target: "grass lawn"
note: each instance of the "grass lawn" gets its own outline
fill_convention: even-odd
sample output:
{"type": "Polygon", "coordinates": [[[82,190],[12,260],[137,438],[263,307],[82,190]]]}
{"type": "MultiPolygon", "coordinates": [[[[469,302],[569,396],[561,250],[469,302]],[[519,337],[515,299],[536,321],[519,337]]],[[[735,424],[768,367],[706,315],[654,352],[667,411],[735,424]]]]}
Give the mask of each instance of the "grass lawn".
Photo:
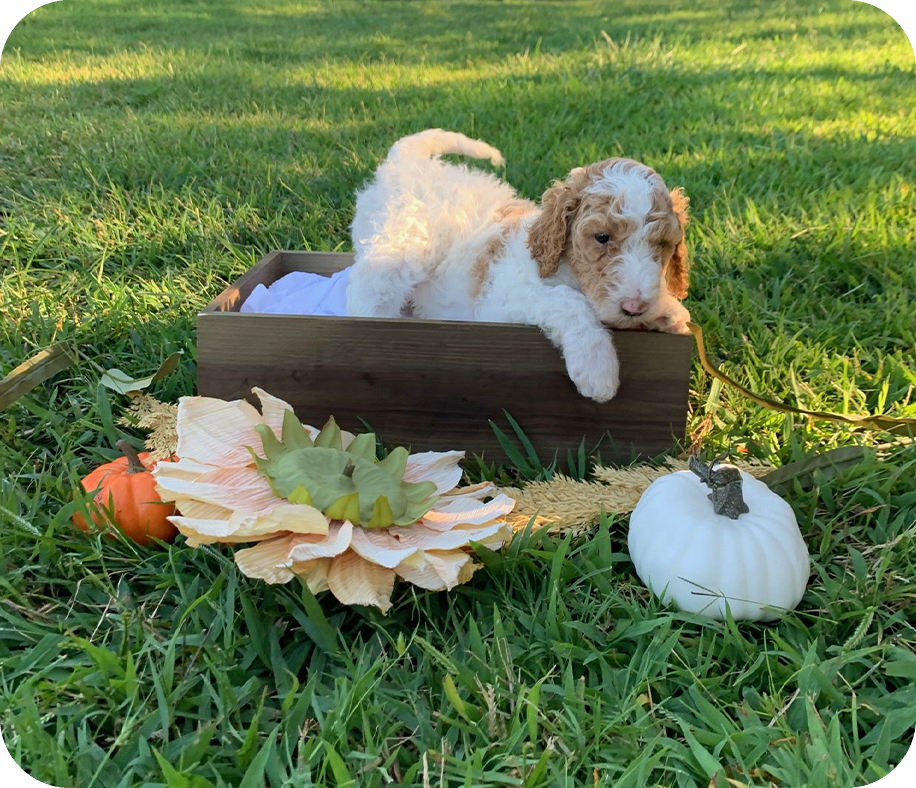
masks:
{"type": "MultiPolygon", "coordinates": [[[[194,312],[265,252],[273,248],[347,249],[354,193],[396,137],[437,125],[485,138],[507,155],[507,179],[530,198],[571,167],[614,154],[641,158],[692,197],[694,276],[689,305],[724,369],[758,391],[816,409],[916,413],[916,128],[913,50],[896,24],[880,10],[848,0],[640,0],[552,2],[281,2],[65,0],[29,15],[5,45],[0,78],[0,374],[57,339],[79,342],[83,361],[0,413],[0,724],[8,749],[33,776],[57,786],[439,786],[859,786],[879,778],[903,757],[916,721],[916,448],[870,451],[866,464],[789,496],[812,555],[812,581],[799,609],[774,626],[727,625],[659,609],[637,580],[626,553],[626,519],[608,517],[590,539],[519,541],[503,563],[447,596],[400,586],[388,617],[320,600],[325,617],[307,614],[298,585],[268,587],[240,576],[223,549],[146,550],[73,532],[67,506],[78,477],[114,454],[124,399],[97,386],[102,368],[147,373],[174,350],[186,351],[180,370],[153,390],[166,401],[194,392],[194,312]]],[[[695,367],[689,428],[712,450],[731,444],[780,464],[841,444],[875,447],[889,437],[767,412],[711,382],[695,367]]]]}

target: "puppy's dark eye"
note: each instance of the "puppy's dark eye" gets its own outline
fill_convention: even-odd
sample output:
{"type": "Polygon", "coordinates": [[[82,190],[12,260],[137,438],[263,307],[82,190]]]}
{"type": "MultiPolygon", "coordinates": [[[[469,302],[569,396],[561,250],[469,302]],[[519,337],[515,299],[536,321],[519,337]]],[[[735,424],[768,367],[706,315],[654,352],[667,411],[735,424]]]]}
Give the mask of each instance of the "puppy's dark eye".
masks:
{"type": "Polygon", "coordinates": [[[595,240],[601,244],[605,244],[609,242],[610,238],[609,234],[599,233],[595,235],[595,240]]]}

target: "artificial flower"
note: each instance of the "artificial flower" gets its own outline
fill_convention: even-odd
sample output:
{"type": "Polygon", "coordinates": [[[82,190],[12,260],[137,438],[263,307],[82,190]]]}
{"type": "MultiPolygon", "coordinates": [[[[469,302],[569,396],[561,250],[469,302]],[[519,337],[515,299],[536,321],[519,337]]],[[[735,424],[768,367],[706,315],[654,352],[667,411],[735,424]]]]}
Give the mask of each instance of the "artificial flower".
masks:
{"type": "MultiPolygon", "coordinates": [[[[473,561],[472,542],[498,550],[513,533],[505,519],[516,503],[488,483],[461,488],[463,452],[427,452],[409,455],[403,477],[407,483],[431,482],[435,489],[431,507],[415,523],[373,529],[328,517],[315,507],[280,497],[254,460],[264,443],[256,428],[265,423],[279,441],[289,404],[255,387],[261,411],[244,400],[228,401],[203,397],[181,398],[177,418],[177,462],[160,464],[154,474],[161,500],[173,502],[181,513],[170,518],[192,546],[217,543],[255,543],[234,553],[235,563],[245,575],[272,583],[284,583],[299,575],[314,593],[329,590],[342,604],[374,605],[383,611],[389,610],[396,577],[428,590],[449,590],[467,581],[480,566],[473,561]]],[[[345,449],[355,436],[344,432],[341,439],[345,449]]],[[[321,431],[303,424],[312,439],[321,431]]]]}

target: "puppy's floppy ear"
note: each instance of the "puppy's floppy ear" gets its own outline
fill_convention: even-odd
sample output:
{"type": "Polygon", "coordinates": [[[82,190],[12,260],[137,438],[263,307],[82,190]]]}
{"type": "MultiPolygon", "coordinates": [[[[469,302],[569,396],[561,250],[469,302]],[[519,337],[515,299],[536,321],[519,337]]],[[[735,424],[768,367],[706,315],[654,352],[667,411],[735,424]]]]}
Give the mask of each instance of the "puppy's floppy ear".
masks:
{"type": "MultiPolygon", "coordinates": [[[[687,294],[689,277],[689,263],[684,236],[677,246],[666,268],[666,283],[671,294],[679,299],[685,298],[687,294]]],[[[689,199],[682,188],[677,188],[670,192],[674,210],[683,234],[689,222],[688,210],[689,206],[689,199]]]]}
{"type": "Polygon", "coordinates": [[[581,194],[581,175],[585,173],[581,167],[572,171],[565,181],[554,183],[543,195],[541,201],[541,213],[530,227],[527,242],[528,249],[538,264],[539,274],[542,278],[549,276],[557,272],[562,254],[567,242],[569,230],[569,222],[579,205],[581,194]]]}

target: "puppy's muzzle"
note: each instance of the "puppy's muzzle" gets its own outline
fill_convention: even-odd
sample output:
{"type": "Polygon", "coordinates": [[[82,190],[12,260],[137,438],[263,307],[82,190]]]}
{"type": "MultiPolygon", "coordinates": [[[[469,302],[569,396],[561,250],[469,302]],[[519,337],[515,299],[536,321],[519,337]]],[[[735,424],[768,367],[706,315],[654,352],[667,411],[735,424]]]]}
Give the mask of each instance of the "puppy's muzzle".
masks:
{"type": "Polygon", "coordinates": [[[646,302],[639,299],[627,299],[621,303],[621,311],[626,315],[630,317],[639,317],[647,310],[648,306],[646,302]]]}

